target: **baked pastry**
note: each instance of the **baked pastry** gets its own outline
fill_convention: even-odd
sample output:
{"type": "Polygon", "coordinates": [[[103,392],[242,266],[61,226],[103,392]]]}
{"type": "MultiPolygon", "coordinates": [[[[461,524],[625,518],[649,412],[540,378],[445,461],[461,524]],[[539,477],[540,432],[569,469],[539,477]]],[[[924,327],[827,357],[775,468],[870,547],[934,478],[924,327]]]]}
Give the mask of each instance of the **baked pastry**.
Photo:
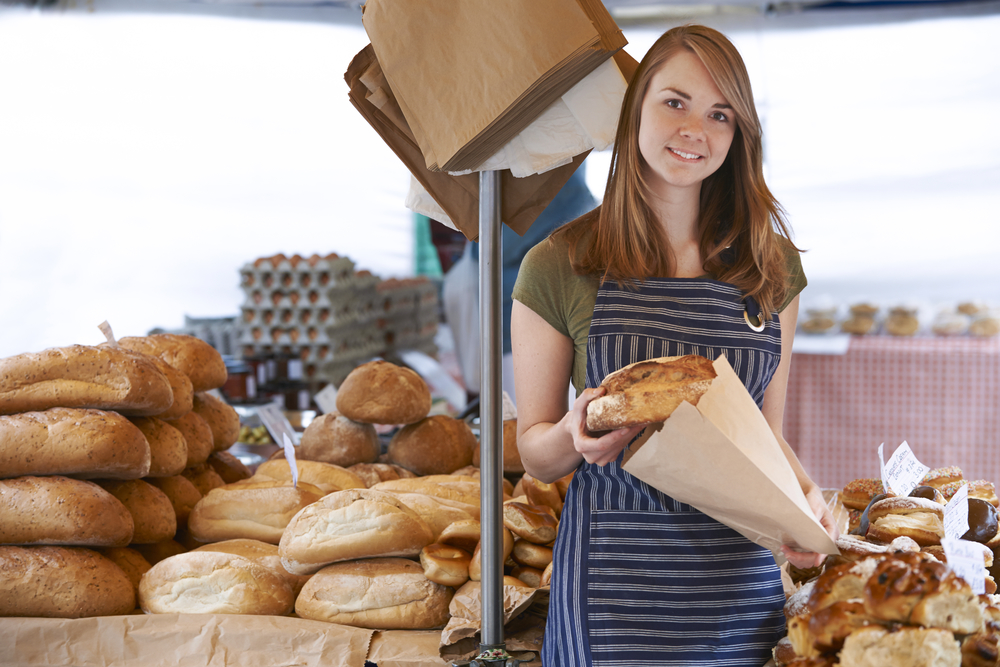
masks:
{"type": "Polygon", "coordinates": [[[304,586],[295,603],[295,613],[302,618],[324,621],[357,627],[377,629],[428,629],[444,626],[450,617],[448,608],[454,593],[452,588],[435,583],[426,577],[419,563],[401,558],[368,558],[327,566],[315,574],[304,586]]]}
{"type": "Polygon", "coordinates": [[[97,548],[96,551],[119,567],[125,573],[137,594],[139,583],[143,574],[153,566],[136,550],[129,547],[109,547],[107,548],[97,548]]]}
{"type": "Polygon", "coordinates": [[[207,461],[187,468],[182,471],[181,475],[187,479],[195,486],[202,497],[206,495],[212,490],[226,485],[225,481],[221,477],[207,461]]]}
{"type": "Polygon", "coordinates": [[[436,583],[457,588],[466,582],[469,578],[469,566],[471,559],[470,553],[459,548],[437,543],[433,543],[424,547],[419,554],[419,561],[426,577],[436,583]]]}
{"type": "Polygon", "coordinates": [[[478,448],[478,443],[470,427],[464,421],[444,415],[434,415],[403,427],[392,437],[387,450],[387,458],[389,462],[410,470],[419,476],[447,474],[472,463],[474,449],[478,448]]]}
{"type": "Polygon", "coordinates": [[[208,392],[199,392],[193,395],[192,410],[204,420],[212,434],[213,444],[213,451],[224,451],[236,443],[239,437],[240,425],[240,419],[235,409],[221,399],[208,392]]]}
{"type": "Polygon", "coordinates": [[[189,335],[164,333],[138,337],[125,337],[118,340],[118,345],[127,349],[158,357],[186,375],[190,378],[194,392],[201,392],[221,387],[225,384],[228,375],[222,355],[205,341],[189,335]]]}
{"type": "Polygon", "coordinates": [[[983,632],[969,635],[962,639],[960,650],[961,650],[962,667],[995,667],[1000,661],[1000,648],[998,644],[1000,640],[1000,629],[995,622],[988,623],[983,632]]]}
{"type": "Polygon", "coordinates": [[[701,396],[709,389],[716,374],[711,361],[695,354],[676,357],[665,357],[638,362],[624,367],[605,377],[601,384],[606,390],[606,394],[589,403],[587,413],[587,429],[594,432],[625,428],[638,425],[665,421],[684,400],[696,406],[701,396]]]}
{"type": "Polygon", "coordinates": [[[442,533],[452,524],[472,520],[476,521],[479,516],[479,509],[471,505],[460,506],[456,501],[450,501],[422,493],[408,493],[385,491],[400,500],[423,518],[431,530],[435,541],[439,540],[442,533]]]}
{"type": "Polygon", "coordinates": [[[934,487],[926,485],[920,485],[911,490],[908,496],[922,498],[936,502],[944,506],[947,502],[942,492],[938,489],[934,487]]]}
{"type": "Polygon", "coordinates": [[[374,426],[369,423],[356,422],[336,413],[327,413],[316,418],[308,425],[302,435],[297,455],[300,459],[323,462],[338,465],[346,468],[360,463],[374,463],[378,458],[382,447],[374,426]]]}
{"type": "Polygon", "coordinates": [[[946,500],[950,501],[953,496],[964,484],[968,484],[968,496],[971,498],[979,498],[987,501],[995,506],[999,506],[994,484],[986,480],[975,480],[971,481],[959,480],[944,485],[940,488],[946,500]]]}
{"type": "Polygon", "coordinates": [[[874,625],[860,629],[848,636],[839,655],[839,666],[844,667],[908,667],[916,665],[960,667],[961,662],[960,644],[947,630],[906,627],[890,630],[874,625]]]}
{"type": "Polygon", "coordinates": [[[523,565],[516,565],[510,569],[512,570],[510,575],[532,588],[538,588],[542,586],[541,582],[543,575],[543,570],[523,565]]]}
{"type": "Polygon", "coordinates": [[[925,485],[940,489],[945,486],[963,479],[963,473],[960,467],[956,466],[948,466],[929,470],[920,481],[920,485],[925,485]]]}
{"type": "MultiPolygon", "coordinates": [[[[180,474],[187,465],[187,442],[179,430],[159,417],[134,417],[129,419],[145,437],[150,451],[150,463],[147,474],[141,476],[160,477],[166,477],[180,474]]],[[[110,474],[107,478],[113,478],[110,474]]]]}
{"type": "Polygon", "coordinates": [[[418,374],[410,369],[382,360],[376,360],[358,366],[345,378],[338,391],[336,399],[337,412],[354,421],[379,424],[407,424],[416,422],[428,416],[431,405],[430,391],[426,383],[418,374]]]}
{"type": "Polygon", "coordinates": [[[920,325],[916,309],[901,307],[891,308],[884,324],[886,331],[892,335],[899,336],[912,336],[919,330],[920,325]]]}
{"type": "Polygon", "coordinates": [[[227,451],[216,451],[209,456],[207,463],[219,476],[225,484],[231,484],[245,479],[249,479],[252,475],[249,469],[233,454],[227,451]]]}
{"type": "Polygon", "coordinates": [[[864,335],[872,333],[875,329],[876,322],[874,317],[867,315],[852,315],[841,323],[841,332],[857,335],[864,335]]]}
{"type": "Polygon", "coordinates": [[[481,525],[479,520],[475,519],[463,519],[465,520],[456,521],[445,527],[437,538],[437,542],[447,545],[456,547],[470,553],[474,551],[480,540],[481,534],[481,525]]]}
{"type": "Polygon", "coordinates": [[[558,521],[553,511],[542,506],[531,505],[515,501],[509,501],[503,504],[503,520],[504,526],[517,536],[535,544],[548,544],[555,540],[558,526],[558,521]]]}
{"type": "Polygon", "coordinates": [[[996,336],[1000,331],[1000,318],[994,316],[984,315],[975,317],[969,325],[969,334],[978,337],[989,337],[996,336]]]}
{"type": "Polygon", "coordinates": [[[874,503],[868,510],[870,523],[867,535],[868,539],[888,543],[899,536],[908,536],[922,546],[938,544],[944,535],[943,516],[943,506],[938,503],[921,498],[903,497],[892,497],[874,503]]]}
{"type": "Polygon", "coordinates": [[[841,502],[849,509],[865,510],[874,496],[885,493],[885,491],[881,480],[872,478],[861,478],[853,480],[846,485],[840,493],[841,502]]]}
{"type": "Polygon", "coordinates": [[[381,482],[416,477],[414,473],[399,466],[386,463],[372,462],[374,463],[363,463],[352,465],[347,469],[359,476],[364,482],[366,487],[370,488],[381,482]]]}
{"type": "Polygon", "coordinates": [[[297,487],[285,482],[269,480],[255,482],[247,480],[235,484],[227,485],[213,489],[200,500],[193,509],[188,520],[188,529],[193,537],[201,542],[212,542],[240,538],[256,539],[277,545],[286,526],[299,511],[323,497],[323,492],[314,486],[300,481],[297,487]]]}

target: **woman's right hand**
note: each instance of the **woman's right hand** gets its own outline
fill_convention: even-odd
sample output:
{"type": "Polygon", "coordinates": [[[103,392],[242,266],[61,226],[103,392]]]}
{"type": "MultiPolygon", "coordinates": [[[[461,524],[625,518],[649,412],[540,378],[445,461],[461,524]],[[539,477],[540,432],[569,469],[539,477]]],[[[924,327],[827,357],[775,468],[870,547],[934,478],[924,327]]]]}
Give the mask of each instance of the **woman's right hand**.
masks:
{"type": "Polygon", "coordinates": [[[643,425],[610,431],[596,437],[587,430],[586,425],[587,406],[592,401],[605,393],[605,387],[585,389],[574,403],[571,411],[567,414],[566,429],[573,439],[574,449],[589,463],[603,466],[615,460],[621,452],[643,429],[643,425]]]}

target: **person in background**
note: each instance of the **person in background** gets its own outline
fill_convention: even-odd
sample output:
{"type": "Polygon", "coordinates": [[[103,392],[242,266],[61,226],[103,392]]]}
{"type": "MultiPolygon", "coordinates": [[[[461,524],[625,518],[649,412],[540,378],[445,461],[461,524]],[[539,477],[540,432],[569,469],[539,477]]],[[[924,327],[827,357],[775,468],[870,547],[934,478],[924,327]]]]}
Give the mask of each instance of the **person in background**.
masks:
{"type": "MultiPolygon", "coordinates": [[[[502,316],[503,320],[502,343],[502,386],[513,401],[515,397],[510,322],[513,301],[511,295],[521,262],[529,250],[561,225],[593,209],[598,204],[585,182],[586,161],[573,174],[522,237],[504,224],[501,231],[502,254],[502,316]]],[[[468,242],[462,256],[445,275],[442,293],[445,318],[454,336],[457,355],[467,391],[470,396],[478,396],[480,392],[481,339],[479,329],[479,286],[478,243],[468,242]]]]}
{"type": "MultiPolygon", "coordinates": [[[[604,392],[599,386],[605,375],[629,364],[655,357],[695,354],[714,359],[724,354],[764,414],[818,519],[834,539],[838,530],[823,497],[780,434],[798,303],[805,278],[781,210],[763,180],[761,131],[745,66],[735,47],[720,33],[704,26],[685,26],[666,31],[650,49],[630,82],[622,107],[604,202],[599,208],[566,225],[527,253],[513,292],[512,333],[518,412],[518,447],[527,472],[546,483],[573,473],[554,550],[553,574],[543,651],[544,666],[643,665],[754,666],[764,665],[784,630],[783,589],[773,554],[710,517],[635,478],[622,469],[623,451],[643,427],[593,434],[585,429],[587,405],[604,392]],[[569,411],[562,386],[570,376],[579,394],[569,411]]],[[[784,549],[786,558],[799,568],[817,566],[824,556],[784,549]]]]}

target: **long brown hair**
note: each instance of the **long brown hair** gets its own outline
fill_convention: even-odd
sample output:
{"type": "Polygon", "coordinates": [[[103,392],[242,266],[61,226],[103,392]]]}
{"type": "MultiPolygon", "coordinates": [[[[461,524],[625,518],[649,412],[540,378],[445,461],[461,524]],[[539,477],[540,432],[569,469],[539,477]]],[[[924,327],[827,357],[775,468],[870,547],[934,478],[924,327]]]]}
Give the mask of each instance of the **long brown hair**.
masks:
{"type": "Polygon", "coordinates": [[[701,25],[687,25],[668,30],[651,47],[630,81],[622,106],[603,205],[557,231],[568,236],[573,269],[580,274],[601,273],[603,279],[631,285],[644,278],[672,276],[673,266],[668,241],[649,204],[648,189],[642,177],[646,163],[640,153],[638,139],[642,103],[653,76],[670,57],[686,48],[702,61],[715,83],[734,111],[736,128],[731,147],[723,164],[701,184],[699,217],[700,249],[705,271],[718,280],[733,284],[757,300],[766,318],[783,303],[788,275],[783,245],[798,251],[791,241],[782,209],[763,179],[761,129],[745,64],[733,44],[718,31],[701,25]],[[586,248],[578,247],[581,237],[593,233],[586,248]]]}

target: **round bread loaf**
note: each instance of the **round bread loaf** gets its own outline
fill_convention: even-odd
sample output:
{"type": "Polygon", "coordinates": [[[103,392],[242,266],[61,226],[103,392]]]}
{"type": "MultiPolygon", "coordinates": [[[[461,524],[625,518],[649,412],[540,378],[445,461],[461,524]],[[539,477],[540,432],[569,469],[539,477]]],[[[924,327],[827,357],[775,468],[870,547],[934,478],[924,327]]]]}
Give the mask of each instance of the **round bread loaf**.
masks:
{"type": "MultiPolygon", "coordinates": [[[[520,474],[525,472],[517,446],[517,419],[509,419],[503,421],[502,435],[503,445],[503,472],[506,474],[520,474]]],[[[473,448],[473,458],[472,465],[480,468],[480,448],[478,445],[473,448]]]]}
{"type": "Polygon", "coordinates": [[[213,451],[224,451],[236,443],[239,437],[240,425],[240,419],[235,409],[221,399],[208,392],[201,392],[194,394],[192,410],[206,422],[212,435],[213,443],[213,451]]]}
{"type": "Polygon", "coordinates": [[[0,417],[0,477],[15,477],[27,475],[71,475],[82,478],[101,477],[121,479],[131,479],[145,476],[151,468],[150,446],[143,433],[124,417],[114,412],[89,409],[55,407],[41,412],[28,412],[0,417]]]}
{"type": "Polygon", "coordinates": [[[379,424],[407,424],[416,422],[428,416],[431,405],[431,396],[428,386],[416,372],[383,360],[375,360],[357,367],[347,376],[339,388],[336,399],[336,409],[338,413],[354,421],[379,424]]]}
{"type": "Polygon", "coordinates": [[[157,415],[162,419],[170,419],[177,418],[192,410],[194,391],[189,377],[158,357],[151,355],[147,355],[161,373],[168,379],[173,395],[173,401],[170,407],[157,415]]]}
{"type": "Polygon", "coordinates": [[[298,453],[301,459],[323,462],[345,467],[361,463],[372,463],[378,459],[382,447],[373,424],[356,422],[336,413],[327,413],[316,418],[308,425],[302,435],[298,453]]]}
{"type": "Polygon", "coordinates": [[[137,594],[140,580],[143,574],[151,568],[151,564],[136,549],[126,547],[97,548],[100,554],[123,570],[137,594]]]}
{"type": "Polygon", "coordinates": [[[214,449],[213,436],[209,427],[202,417],[192,411],[176,419],[166,420],[168,424],[176,428],[185,439],[187,456],[185,467],[190,467],[205,462],[214,449]]]}
{"type": "Polygon", "coordinates": [[[194,538],[202,542],[212,542],[240,538],[255,539],[278,545],[287,524],[297,512],[320,499],[323,495],[322,491],[311,485],[300,481],[296,488],[289,483],[272,480],[254,481],[248,480],[216,488],[203,497],[193,509],[188,521],[188,529],[194,538]]]}
{"type": "Polygon", "coordinates": [[[58,476],[44,477],[28,476],[0,481],[0,544],[96,546],[127,546],[133,534],[133,518],[123,504],[111,494],[92,482],[58,476]]]}
{"type": "Polygon", "coordinates": [[[147,613],[253,614],[260,615],[285,615],[294,607],[294,594],[288,583],[275,572],[245,557],[230,553],[203,551],[193,551],[176,555],[158,562],[141,579],[138,596],[140,607],[147,613]]]}
{"type": "Polygon", "coordinates": [[[246,465],[230,452],[226,451],[216,451],[211,454],[207,462],[223,481],[224,483],[229,484],[250,478],[252,475],[246,465]]]}
{"type": "Polygon", "coordinates": [[[439,543],[432,543],[423,548],[419,555],[420,563],[426,577],[433,582],[446,586],[457,587],[469,580],[469,564],[471,560],[470,553],[460,549],[439,543]]]}
{"type": "Polygon", "coordinates": [[[359,627],[377,629],[428,629],[444,626],[450,618],[448,608],[454,592],[450,587],[440,585],[429,580],[418,563],[402,558],[369,558],[326,566],[316,574],[304,586],[296,601],[295,612],[299,617],[359,627]]]}
{"type": "Polygon", "coordinates": [[[288,572],[282,565],[278,546],[257,540],[244,538],[240,539],[225,540],[196,547],[191,551],[209,551],[234,554],[247,558],[275,572],[289,584],[296,596],[311,575],[295,575],[288,572]]]}
{"type": "Polygon", "coordinates": [[[131,544],[147,544],[159,542],[172,538],[177,531],[176,515],[170,500],[166,494],[156,487],[142,480],[119,481],[115,480],[99,480],[97,483],[121,502],[132,516],[134,528],[131,544]]]}
{"type": "Polygon", "coordinates": [[[709,389],[716,375],[712,361],[694,354],[676,357],[663,357],[630,364],[606,376],[600,386],[605,388],[606,394],[588,403],[586,426],[589,431],[597,432],[625,428],[638,425],[665,421],[684,400],[695,406],[703,394],[709,389]]]}
{"type": "Polygon", "coordinates": [[[419,476],[447,474],[472,463],[473,453],[478,443],[469,426],[463,421],[444,415],[435,415],[405,426],[392,437],[387,450],[387,457],[390,462],[410,470],[419,476]]]}
{"type": "Polygon", "coordinates": [[[169,409],[173,402],[172,391],[168,380],[147,356],[116,347],[75,345],[61,348],[50,348],[37,353],[25,353],[0,360],[0,415],[46,410],[55,407],[89,408],[115,411],[132,416],[155,415],[169,409]]]}
{"type": "Polygon", "coordinates": [[[185,528],[191,511],[203,495],[191,481],[182,475],[169,476],[171,477],[153,478],[147,478],[146,481],[161,490],[169,499],[174,511],[178,528],[185,528]]]}
{"type": "Polygon", "coordinates": [[[279,546],[283,564],[288,571],[297,574],[309,574],[328,564],[340,561],[381,556],[417,556],[422,548],[433,541],[434,536],[431,529],[419,515],[399,499],[389,494],[369,489],[350,489],[332,493],[305,508],[293,517],[282,534],[279,546]]]}
{"type": "Polygon", "coordinates": [[[135,591],[126,574],[115,564],[98,553],[89,549],[68,547],[32,547],[0,546],[0,616],[75,618],[129,614],[135,607],[135,591]]]}
{"type": "Polygon", "coordinates": [[[182,476],[189,480],[196,488],[202,497],[206,495],[212,490],[226,485],[225,481],[221,477],[207,461],[182,470],[182,476]]]}
{"type": "MultiPolygon", "coordinates": [[[[324,494],[351,488],[365,488],[365,483],[361,478],[352,472],[340,466],[316,461],[297,461],[298,479],[317,487],[322,490],[324,494]]],[[[254,479],[272,479],[290,483],[292,479],[290,465],[284,457],[263,462],[257,468],[254,474],[254,479]]]]}
{"type": "Polygon", "coordinates": [[[165,477],[179,474],[187,466],[187,442],[179,430],[162,419],[157,417],[132,417],[131,421],[145,437],[150,451],[150,463],[147,475],[142,476],[157,477],[165,477]]]}
{"type": "Polygon", "coordinates": [[[416,477],[414,473],[399,466],[385,463],[364,463],[352,465],[348,469],[359,476],[364,482],[366,487],[370,488],[381,482],[416,477]]]}
{"type": "Polygon", "coordinates": [[[190,378],[194,392],[202,392],[223,386],[228,376],[224,361],[220,353],[206,342],[190,335],[162,333],[139,337],[127,337],[119,339],[118,343],[121,347],[158,357],[186,375],[190,378]]]}

